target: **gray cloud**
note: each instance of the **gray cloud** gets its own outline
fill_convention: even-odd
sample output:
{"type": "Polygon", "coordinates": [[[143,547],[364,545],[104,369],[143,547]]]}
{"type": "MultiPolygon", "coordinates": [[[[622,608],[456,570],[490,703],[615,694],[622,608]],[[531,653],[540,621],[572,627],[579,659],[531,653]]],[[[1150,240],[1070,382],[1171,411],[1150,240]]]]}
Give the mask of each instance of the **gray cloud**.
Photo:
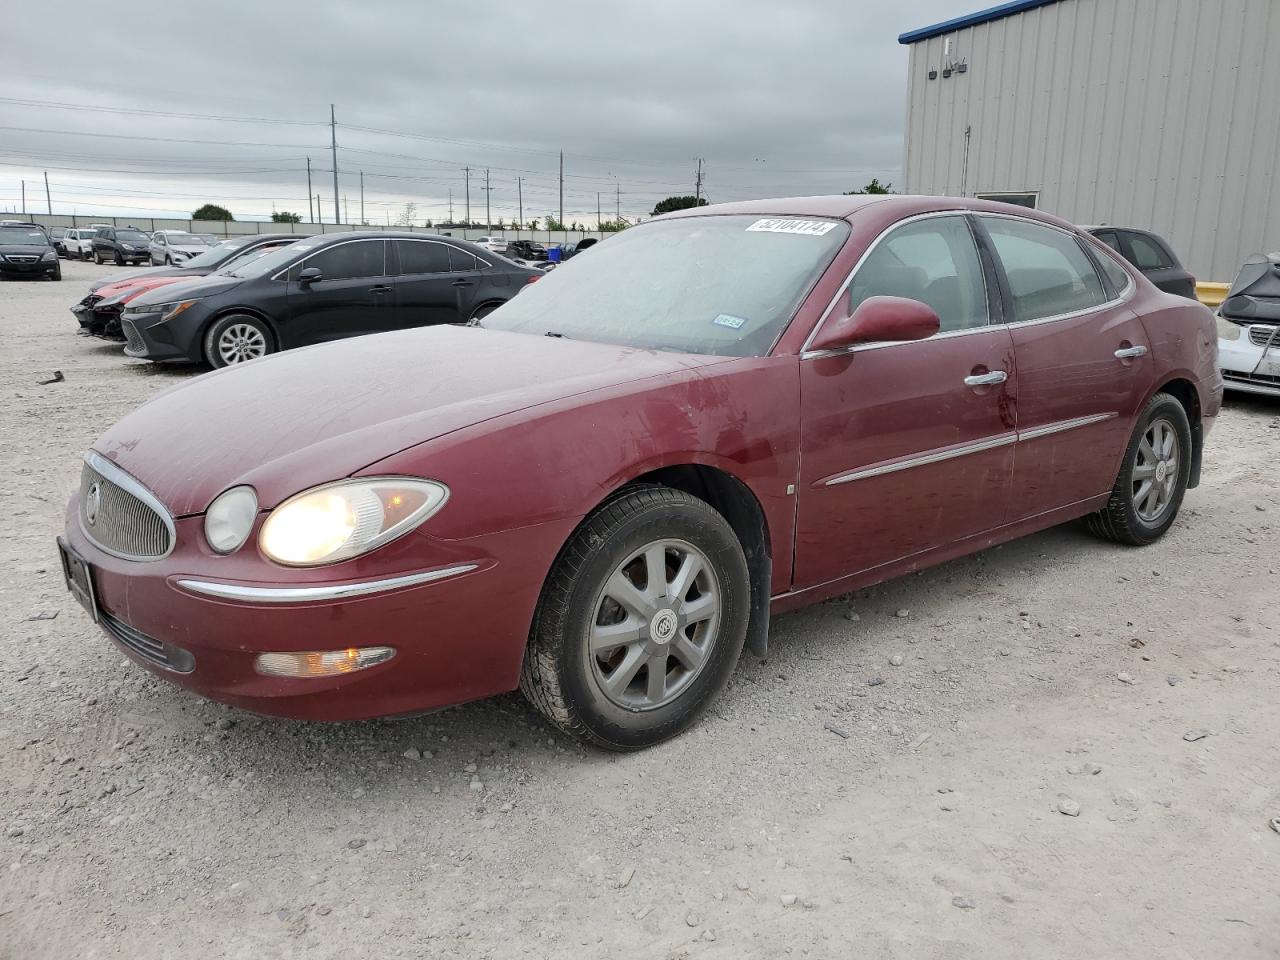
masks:
{"type": "Polygon", "coordinates": [[[22,5],[6,11],[6,78],[0,96],[0,207],[12,207],[26,178],[28,210],[44,211],[42,171],[48,170],[57,212],[184,214],[204,200],[225,201],[241,219],[263,217],[275,208],[306,211],[305,156],[313,159],[313,191],[323,194],[325,219],[333,218],[327,120],[330,101],[338,114],[340,189],[356,218],[362,168],[369,221],[396,220],[408,200],[418,203],[418,216],[445,217],[451,187],[456,215],[463,215],[464,166],[472,166],[471,213],[484,218],[483,170],[490,169],[493,218],[516,213],[516,177],[523,177],[526,218],[555,211],[557,151],[566,151],[565,217],[594,223],[597,190],[610,217],[618,189],[624,216],[645,215],[664,195],[693,192],[694,157],[706,157],[706,191],[712,200],[847,191],[871,179],[899,180],[907,52],[895,41],[899,32],[970,11],[975,0],[918,0],[908,3],[735,0],[454,4],[383,0],[329,4],[232,0],[195,10],[160,4],[136,9],[78,1],[60,6],[56,24],[45,9],[22,5]],[[183,118],[17,104],[23,100],[199,115],[183,118]],[[312,122],[305,124],[213,120],[213,115],[312,122]]]}

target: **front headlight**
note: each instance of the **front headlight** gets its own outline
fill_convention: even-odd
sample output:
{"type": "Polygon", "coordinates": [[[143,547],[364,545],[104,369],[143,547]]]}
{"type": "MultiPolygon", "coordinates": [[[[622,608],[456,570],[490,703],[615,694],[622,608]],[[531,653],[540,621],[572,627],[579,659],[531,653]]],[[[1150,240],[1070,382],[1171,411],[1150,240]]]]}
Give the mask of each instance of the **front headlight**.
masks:
{"type": "Polygon", "coordinates": [[[230,554],[239,549],[250,535],[258,510],[258,502],[255,490],[248,486],[238,486],[225,491],[212,502],[206,512],[204,526],[206,539],[212,549],[221,554],[230,554]]]}
{"type": "Polygon", "coordinates": [[[415,528],[440,509],[448,499],[449,489],[436,481],[392,477],[337,482],[300,493],[273,510],[263,525],[258,543],[265,555],[278,563],[294,566],[307,566],[333,563],[366,553],[395,539],[415,528]]]}
{"type": "Polygon", "coordinates": [[[1242,325],[1231,322],[1219,316],[1216,318],[1218,335],[1219,339],[1227,341],[1235,341],[1239,340],[1245,330],[1242,325]]]}
{"type": "Polygon", "coordinates": [[[157,322],[164,322],[174,318],[199,302],[199,298],[138,307],[132,312],[140,313],[149,316],[159,314],[157,322]]]}
{"type": "Polygon", "coordinates": [[[56,251],[51,250],[44,253],[41,259],[44,261],[53,261],[57,259],[56,251]]]}

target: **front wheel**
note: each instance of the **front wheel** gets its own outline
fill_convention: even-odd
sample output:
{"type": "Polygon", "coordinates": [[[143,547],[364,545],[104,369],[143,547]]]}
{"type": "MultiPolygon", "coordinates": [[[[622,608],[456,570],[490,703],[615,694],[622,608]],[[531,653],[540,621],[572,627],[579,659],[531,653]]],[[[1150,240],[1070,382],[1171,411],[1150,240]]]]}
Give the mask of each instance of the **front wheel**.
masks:
{"type": "Polygon", "coordinates": [[[746,559],[739,540],[725,518],[704,501],[686,493],[661,486],[643,486],[619,494],[585,520],[562,551],[544,587],[523,664],[520,687],[532,704],[560,729],[583,740],[614,750],[635,750],[663,741],[687,729],[725,686],[743,647],[748,624],[750,588],[746,559]]]}
{"type": "Polygon", "coordinates": [[[276,348],[273,335],[264,322],[252,316],[234,314],[217,320],[207,331],[204,342],[203,351],[206,362],[215,369],[254,360],[274,352],[276,348]]]}
{"type": "Polygon", "coordinates": [[[100,251],[95,250],[93,254],[94,263],[100,266],[103,265],[103,259],[100,251]]]}
{"type": "Polygon", "coordinates": [[[1176,518],[1189,481],[1193,448],[1189,420],[1181,403],[1170,394],[1156,393],[1139,418],[1126,451],[1124,460],[1107,506],[1087,518],[1088,527],[1095,535],[1120,543],[1137,546],[1151,544],[1165,534],[1176,518]]]}

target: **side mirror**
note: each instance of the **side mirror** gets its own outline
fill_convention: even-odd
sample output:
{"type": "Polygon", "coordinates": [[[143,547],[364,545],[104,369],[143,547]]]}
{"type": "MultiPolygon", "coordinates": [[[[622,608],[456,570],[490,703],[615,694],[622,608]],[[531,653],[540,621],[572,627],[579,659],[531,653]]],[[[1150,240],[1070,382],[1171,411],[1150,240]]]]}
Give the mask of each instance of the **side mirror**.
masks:
{"type": "Polygon", "coordinates": [[[310,267],[302,269],[298,276],[299,282],[305,285],[323,279],[323,273],[321,269],[317,267],[310,267]]]}
{"type": "Polygon", "coordinates": [[[907,341],[925,339],[939,332],[941,320],[932,308],[918,300],[887,296],[874,296],[865,300],[848,316],[838,319],[829,318],[810,345],[809,350],[833,350],[861,343],[907,341]]]}

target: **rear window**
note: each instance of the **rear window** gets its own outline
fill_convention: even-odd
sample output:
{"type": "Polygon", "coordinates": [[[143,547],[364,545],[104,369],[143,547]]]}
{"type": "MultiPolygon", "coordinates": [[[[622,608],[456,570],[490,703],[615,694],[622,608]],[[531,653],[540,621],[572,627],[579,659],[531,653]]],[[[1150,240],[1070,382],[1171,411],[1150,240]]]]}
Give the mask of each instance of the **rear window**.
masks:
{"type": "Polygon", "coordinates": [[[1102,304],[1106,299],[1098,273],[1074,236],[1054,228],[1011,218],[984,217],[983,221],[1005,270],[1013,300],[1015,321],[1035,320],[1081,311],[1102,304]]]}
{"type": "Polygon", "coordinates": [[[1141,270],[1167,269],[1173,266],[1168,256],[1161,246],[1150,238],[1142,234],[1129,232],[1127,236],[1134,263],[1141,270]]]}

